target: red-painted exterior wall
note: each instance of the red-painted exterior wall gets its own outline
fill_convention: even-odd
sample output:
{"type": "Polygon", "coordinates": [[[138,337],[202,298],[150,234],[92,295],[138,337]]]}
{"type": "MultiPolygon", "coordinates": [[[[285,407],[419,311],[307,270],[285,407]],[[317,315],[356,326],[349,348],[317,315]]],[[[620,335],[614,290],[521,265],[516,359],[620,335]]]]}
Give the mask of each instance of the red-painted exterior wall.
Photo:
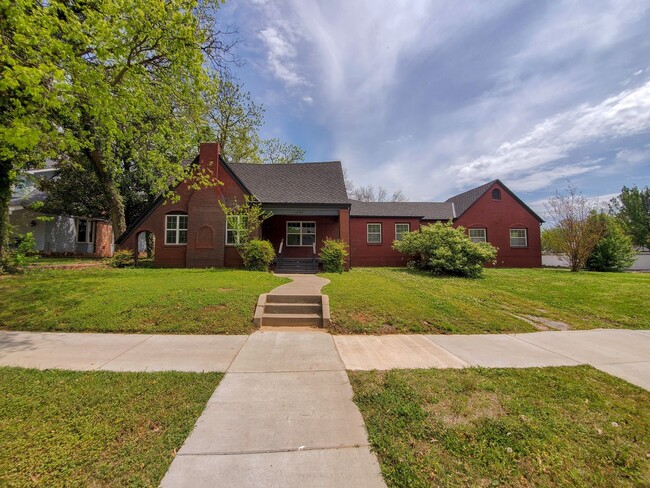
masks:
{"type": "Polygon", "coordinates": [[[409,223],[411,231],[419,230],[420,224],[420,220],[416,218],[384,218],[362,217],[350,217],[350,250],[351,266],[406,266],[408,258],[392,249],[392,244],[395,239],[395,224],[400,223],[409,223]],[[382,223],[382,240],[381,244],[373,244],[367,242],[367,224],[374,224],[377,223],[382,223]]]}
{"type": "Polygon", "coordinates": [[[454,225],[468,228],[485,228],[488,242],[498,248],[496,267],[541,267],[541,249],[540,222],[502,187],[496,183],[455,221],[454,225]],[[510,247],[510,229],[527,229],[528,247],[510,247]],[[501,200],[492,200],[492,189],[499,189],[501,194],[501,200]]]}
{"type": "Polygon", "coordinates": [[[309,258],[313,257],[313,251],[312,246],[297,247],[295,246],[287,246],[287,239],[286,234],[287,222],[291,221],[316,222],[316,252],[319,253],[323,242],[327,237],[334,239],[340,238],[339,226],[340,218],[337,216],[319,216],[299,215],[293,216],[275,215],[264,221],[262,228],[262,235],[264,239],[268,239],[272,243],[276,253],[279,251],[280,244],[283,238],[284,242],[282,257],[287,258],[309,258]]]}

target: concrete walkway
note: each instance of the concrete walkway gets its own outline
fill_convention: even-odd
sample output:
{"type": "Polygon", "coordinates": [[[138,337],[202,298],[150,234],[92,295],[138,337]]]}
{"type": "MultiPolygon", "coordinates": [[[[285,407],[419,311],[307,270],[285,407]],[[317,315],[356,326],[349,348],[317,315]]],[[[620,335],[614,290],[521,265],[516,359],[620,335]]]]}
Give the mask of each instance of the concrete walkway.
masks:
{"type": "Polygon", "coordinates": [[[323,332],[257,332],[251,335],[229,368],[190,435],[174,460],[160,486],[167,487],[257,487],[261,486],[304,487],[385,487],[377,461],[369,449],[363,418],[352,400],[352,389],[331,336],[323,332]]]}
{"type": "MultiPolygon", "coordinates": [[[[536,367],[587,364],[650,390],[650,331],[597,329],[580,331],[552,331],[523,334],[473,335],[440,335],[330,336],[322,332],[334,346],[347,370],[383,370],[395,368],[457,368],[469,366],[496,367],[536,367]]],[[[264,350],[258,351],[251,347],[241,350],[248,336],[226,336],[58,333],[41,333],[0,331],[0,366],[14,366],[47,369],[134,371],[226,371],[236,357],[239,362],[252,354],[267,354],[264,350]]],[[[273,354],[285,353],[283,348],[275,348],[273,354]]],[[[272,356],[267,367],[272,368],[275,360],[272,356]]],[[[287,333],[299,332],[295,327],[287,333]]]]}
{"type": "Polygon", "coordinates": [[[293,281],[277,287],[270,292],[270,294],[287,295],[320,295],[322,287],[330,283],[330,280],[311,274],[274,274],[277,276],[291,279],[293,281]]]}
{"type": "Polygon", "coordinates": [[[516,368],[572,365],[587,364],[644,388],[650,390],[650,331],[616,330],[610,328],[578,331],[554,331],[519,334],[478,335],[334,336],[337,347],[347,370],[361,370],[403,368],[437,368],[470,366],[516,368]]]}

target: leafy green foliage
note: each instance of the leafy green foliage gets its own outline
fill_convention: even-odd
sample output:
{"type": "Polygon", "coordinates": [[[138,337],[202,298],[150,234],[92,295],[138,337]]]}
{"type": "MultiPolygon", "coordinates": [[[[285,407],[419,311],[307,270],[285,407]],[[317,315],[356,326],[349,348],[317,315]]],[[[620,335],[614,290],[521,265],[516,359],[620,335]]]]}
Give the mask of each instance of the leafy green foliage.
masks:
{"type": "Polygon", "coordinates": [[[345,241],[327,238],[324,242],[319,254],[323,267],[323,271],[329,273],[342,273],[345,268],[345,263],[346,259],[349,254],[349,246],[345,241]]]}
{"type": "Polygon", "coordinates": [[[3,448],[0,452],[0,486],[42,486],[53,487],[76,486],[157,486],[189,433],[223,375],[218,373],[205,374],[170,372],[147,373],[79,372],[56,370],[41,371],[21,368],[0,368],[0,442],[3,448]]]}
{"type": "Polygon", "coordinates": [[[650,472],[646,456],[650,449],[650,392],[587,366],[561,368],[430,370],[393,370],[385,372],[349,372],[355,400],[364,418],[370,443],[379,460],[387,484],[394,487],[475,486],[543,487],[558,486],[645,486],[650,472]]]}
{"type": "Polygon", "coordinates": [[[633,244],[640,247],[650,247],[650,188],[646,186],[643,190],[636,187],[628,188],[624,186],[619,196],[611,200],[609,206],[611,211],[618,217],[622,224],[625,231],[632,239],[633,244]]]}
{"type": "Polygon", "coordinates": [[[32,233],[29,232],[23,235],[17,235],[11,247],[0,256],[0,273],[8,273],[13,274],[23,272],[25,268],[39,258],[36,248],[36,243],[32,233]]]}
{"type": "Polygon", "coordinates": [[[631,266],[635,260],[636,254],[632,247],[632,240],[624,231],[616,218],[603,213],[592,215],[591,218],[599,220],[604,230],[603,236],[597,243],[586,262],[586,269],[593,271],[621,271],[631,266]]]}
{"type": "Polygon", "coordinates": [[[25,274],[5,277],[0,282],[0,329],[45,331],[199,334],[247,334],[254,330],[252,313],[259,295],[289,281],[266,273],[241,270],[209,269],[151,269],[137,268],[115,269],[107,267],[78,269],[35,269],[25,274]]]}
{"type": "Polygon", "coordinates": [[[423,226],[420,230],[403,234],[402,239],[393,243],[393,248],[405,255],[414,259],[414,263],[417,268],[439,275],[451,275],[475,278],[481,275],[484,264],[494,262],[496,258],[496,248],[488,243],[474,243],[467,236],[463,227],[455,227],[450,223],[437,223],[423,226]]]}
{"type": "Polygon", "coordinates": [[[239,251],[243,261],[245,269],[251,271],[268,271],[270,265],[275,258],[275,252],[273,246],[269,240],[253,239],[239,246],[239,251]]]}
{"type": "Polygon", "coordinates": [[[133,251],[129,250],[118,250],[111,257],[106,260],[109,265],[114,268],[123,268],[130,267],[134,266],[134,256],[133,251]]]}
{"type": "Polygon", "coordinates": [[[305,152],[302,148],[293,144],[284,142],[276,138],[260,141],[261,161],[267,164],[285,164],[296,163],[304,160],[305,152]]]}

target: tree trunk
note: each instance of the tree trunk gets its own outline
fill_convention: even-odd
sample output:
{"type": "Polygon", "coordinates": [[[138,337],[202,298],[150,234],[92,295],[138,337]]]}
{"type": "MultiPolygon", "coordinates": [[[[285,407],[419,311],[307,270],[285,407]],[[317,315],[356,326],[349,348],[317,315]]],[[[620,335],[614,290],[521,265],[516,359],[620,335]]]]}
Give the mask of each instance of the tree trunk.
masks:
{"type": "Polygon", "coordinates": [[[145,235],[146,247],[146,254],[148,259],[150,259],[154,257],[155,247],[155,237],[153,233],[149,232],[148,231],[145,235]]]}
{"type": "Polygon", "coordinates": [[[11,168],[11,161],[7,159],[0,159],[0,258],[2,258],[9,241],[10,226],[9,221],[9,210],[11,199],[13,181],[10,176],[11,168]]]}
{"type": "Polygon", "coordinates": [[[106,169],[101,151],[95,147],[90,153],[90,158],[99,180],[102,185],[109,204],[109,215],[112,225],[115,239],[117,239],[120,235],[126,231],[126,227],[125,206],[121,195],[119,189],[112,176],[106,169]]]}

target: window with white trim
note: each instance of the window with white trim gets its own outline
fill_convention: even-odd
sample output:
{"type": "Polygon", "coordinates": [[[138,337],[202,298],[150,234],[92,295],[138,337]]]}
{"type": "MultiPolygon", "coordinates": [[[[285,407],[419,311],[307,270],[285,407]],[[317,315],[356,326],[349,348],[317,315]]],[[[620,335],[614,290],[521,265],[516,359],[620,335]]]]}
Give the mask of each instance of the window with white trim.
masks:
{"type": "Polygon", "coordinates": [[[484,228],[471,228],[469,229],[468,230],[468,235],[471,241],[474,242],[487,242],[486,235],[486,229],[484,228]]]}
{"type": "Polygon", "coordinates": [[[316,222],[292,221],[287,221],[287,229],[286,238],[287,246],[312,246],[316,240],[316,222]]]}
{"type": "Polygon", "coordinates": [[[232,215],[227,217],[226,222],[226,245],[237,245],[241,243],[246,237],[247,230],[245,216],[239,215],[232,215]]]}
{"type": "Polygon", "coordinates": [[[378,244],[382,243],[382,223],[367,223],[367,243],[372,244],[378,244]]]}
{"type": "Polygon", "coordinates": [[[510,247],[527,247],[527,229],[510,229],[510,247]]]}
{"type": "Polygon", "coordinates": [[[77,224],[77,243],[94,243],[94,234],[95,222],[85,219],[78,219],[77,224]]]}
{"type": "Polygon", "coordinates": [[[409,232],[410,230],[410,224],[408,223],[398,223],[396,224],[395,225],[395,240],[401,240],[404,233],[409,232]]]}
{"type": "Polygon", "coordinates": [[[188,215],[184,214],[166,214],[165,231],[165,244],[172,245],[187,245],[188,227],[188,215]]]}

